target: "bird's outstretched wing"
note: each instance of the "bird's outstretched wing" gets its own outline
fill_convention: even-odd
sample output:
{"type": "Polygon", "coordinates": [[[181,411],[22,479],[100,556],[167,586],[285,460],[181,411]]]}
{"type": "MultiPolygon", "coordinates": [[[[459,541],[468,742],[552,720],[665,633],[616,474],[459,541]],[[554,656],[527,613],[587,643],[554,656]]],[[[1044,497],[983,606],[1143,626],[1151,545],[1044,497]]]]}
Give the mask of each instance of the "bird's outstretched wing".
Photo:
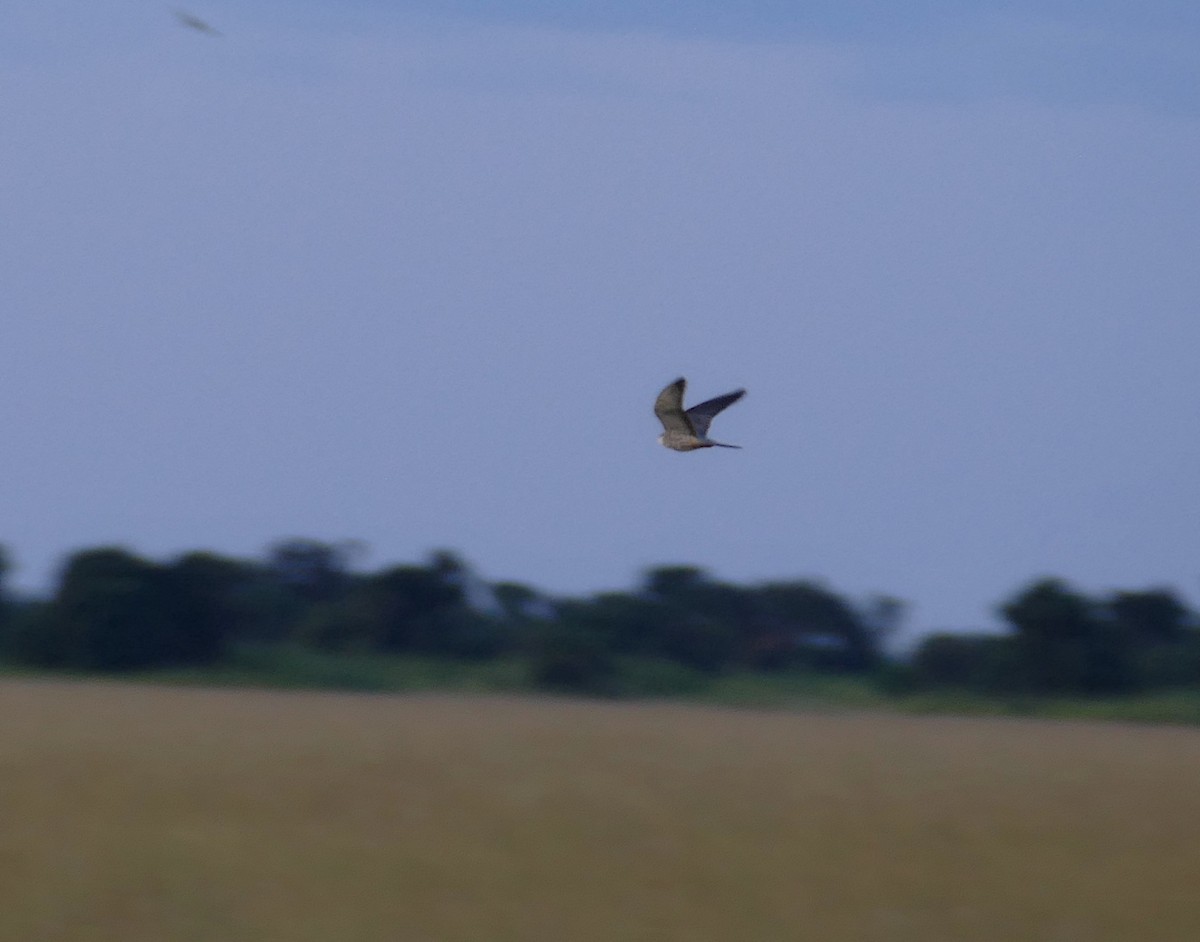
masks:
{"type": "Polygon", "coordinates": [[[694,436],[696,433],[690,413],[684,411],[682,403],[687,381],[681,377],[663,389],[657,397],[653,411],[667,432],[680,432],[694,436]]]}
{"type": "Polygon", "coordinates": [[[705,438],[713,418],[726,408],[741,399],[746,393],[746,389],[739,389],[730,393],[713,398],[688,409],[685,414],[698,436],[705,438]]]}

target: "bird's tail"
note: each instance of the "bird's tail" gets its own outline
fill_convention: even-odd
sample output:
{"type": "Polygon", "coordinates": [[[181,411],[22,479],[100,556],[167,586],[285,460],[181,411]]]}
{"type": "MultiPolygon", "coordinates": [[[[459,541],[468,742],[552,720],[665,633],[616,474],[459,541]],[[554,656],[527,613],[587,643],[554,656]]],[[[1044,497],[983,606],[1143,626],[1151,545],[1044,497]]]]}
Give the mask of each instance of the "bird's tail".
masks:
{"type": "Polygon", "coordinates": [[[717,442],[709,440],[707,443],[712,446],[735,449],[740,449],[743,447],[735,445],[717,442]]]}

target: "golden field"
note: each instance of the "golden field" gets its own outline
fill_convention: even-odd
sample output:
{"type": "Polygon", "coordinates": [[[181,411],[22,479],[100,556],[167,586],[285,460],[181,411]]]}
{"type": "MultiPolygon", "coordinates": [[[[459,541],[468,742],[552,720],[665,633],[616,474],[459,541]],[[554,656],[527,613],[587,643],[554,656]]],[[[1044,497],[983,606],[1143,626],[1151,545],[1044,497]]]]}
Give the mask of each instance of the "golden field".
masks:
{"type": "Polygon", "coordinates": [[[0,682],[0,940],[286,942],[505,942],[951,940],[1078,942],[1200,939],[1200,730],[1065,722],[772,712],[654,704],[610,704],[531,698],[284,693],[7,679],[0,682]]]}

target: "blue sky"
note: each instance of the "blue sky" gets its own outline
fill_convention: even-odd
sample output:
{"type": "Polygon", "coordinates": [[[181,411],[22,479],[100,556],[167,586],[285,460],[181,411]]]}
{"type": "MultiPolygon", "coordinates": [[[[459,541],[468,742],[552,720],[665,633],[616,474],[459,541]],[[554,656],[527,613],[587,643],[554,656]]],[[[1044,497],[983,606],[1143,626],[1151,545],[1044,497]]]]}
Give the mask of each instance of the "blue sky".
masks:
{"type": "Polygon", "coordinates": [[[995,604],[1035,576],[1057,573],[1089,591],[1167,584],[1200,602],[1200,419],[1197,351],[1200,347],[1200,12],[1185,3],[856,4],[682,3],[652,14],[630,4],[206,2],[186,6],[225,34],[218,40],[181,27],[167,5],[128,0],[14,3],[0,48],[0,274],[6,295],[0,395],[5,490],[0,538],[16,556],[18,585],[45,586],[65,551],[117,541],[156,558],[199,546],[247,556],[288,535],[367,541],[369,567],[455,547],[487,578],[524,580],[556,593],[631,586],[644,565],[691,561],[733,581],[815,577],[852,596],[887,591],[911,602],[910,631],[989,626],[995,604]],[[650,405],[659,387],[684,374],[697,400],[745,385],[751,393],[715,426],[744,451],[679,455],[660,449],[650,405]]]}

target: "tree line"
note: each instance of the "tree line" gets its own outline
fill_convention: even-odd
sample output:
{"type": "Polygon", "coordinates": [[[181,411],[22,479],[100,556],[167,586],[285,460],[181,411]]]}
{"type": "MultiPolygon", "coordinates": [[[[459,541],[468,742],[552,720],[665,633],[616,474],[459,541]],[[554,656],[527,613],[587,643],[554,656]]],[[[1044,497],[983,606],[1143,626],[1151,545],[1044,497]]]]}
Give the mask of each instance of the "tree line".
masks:
{"type": "Polygon", "coordinates": [[[720,581],[701,568],[683,565],[651,567],[633,590],[554,598],[522,583],[482,581],[454,552],[437,551],[421,564],[390,565],[372,572],[355,571],[356,544],[291,538],[269,546],[262,559],[239,559],[208,552],[188,552],[166,562],[149,560],[118,546],[80,550],[66,558],[52,592],[45,598],[18,598],[4,589],[5,555],[0,550],[0,660],[45,669],[111,672],[218,665],[241,645],[288,644],[331,653],[410,655],[460,660],[519,659],[527,665],[531,682],[542,688],[602,693],[619,689],[620,674],[633,663],[709,676],[734,671],[806,671],[869,676],[892,690],[951,688],[988,694],[1111,695],[1153,688],[1200,685],[1200,621],[1170,589],[1122,590],[1101,599],[1086,596],[1059,579],[1037,579],[999,607],[1008,629],[1004,634],[941,633],[927,636],[907,658],[890,657],[885,647],[903,619],[905,605],[890,595],[852,601],[814,580],[775,581],[746,586],[720,581]]]}

